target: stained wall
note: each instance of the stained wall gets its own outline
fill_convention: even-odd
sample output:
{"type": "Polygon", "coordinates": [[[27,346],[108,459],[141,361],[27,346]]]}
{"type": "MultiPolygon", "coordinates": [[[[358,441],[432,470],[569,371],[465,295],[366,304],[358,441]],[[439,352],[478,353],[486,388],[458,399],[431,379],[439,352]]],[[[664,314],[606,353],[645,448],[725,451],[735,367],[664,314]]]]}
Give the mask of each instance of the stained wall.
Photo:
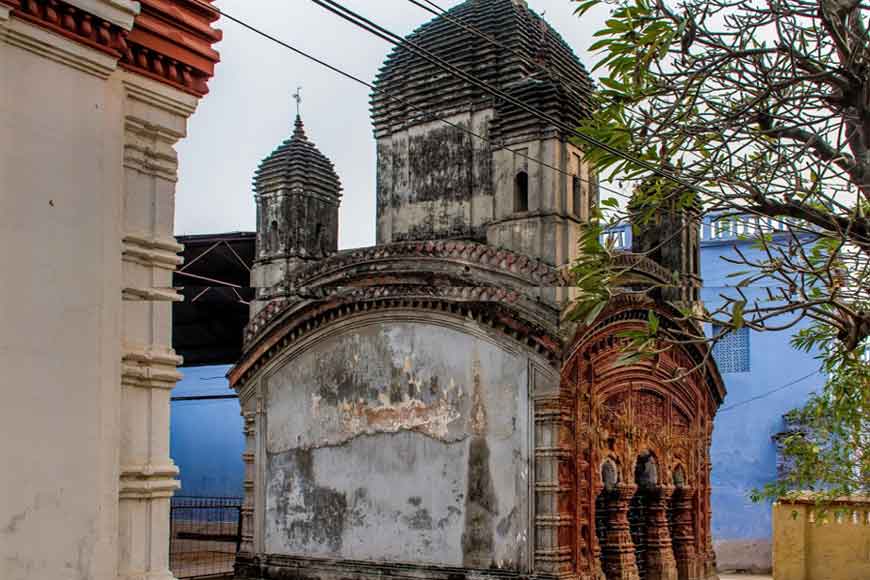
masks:
{"type": "Polygon", "coordinates": [[[485,137],[492,110],[456,115],[444,120],[457,126],[452,127],[439,120],[418,124],[377,139],[377,219],[376,240],[380,244],[392,241],[435,239],[450,237],[467,237],[481,240],[485,238],[484,224],[492,220],[493,212],[492,157],[488,143],[470,136],[469,131],[485,137]]]}
{"type": "Polygon", "coordinates": [[[461,325],[416,320],[368,321],[341,325],[283,363],[263,381],[266,418],[263,440],[265,500],[264,543],[265,553],[526,570],[529,560],[529,425],[528,358],[476,330],[473,323],[461,325]]]}

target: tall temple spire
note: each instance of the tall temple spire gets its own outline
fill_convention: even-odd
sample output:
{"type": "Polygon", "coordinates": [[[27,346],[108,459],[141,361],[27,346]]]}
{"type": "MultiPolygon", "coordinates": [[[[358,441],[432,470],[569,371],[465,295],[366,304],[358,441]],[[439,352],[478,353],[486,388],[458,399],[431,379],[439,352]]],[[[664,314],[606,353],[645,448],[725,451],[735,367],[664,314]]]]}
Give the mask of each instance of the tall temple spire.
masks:
{"type": "MultiPolygon", "coordinates": [[[[305,133],[301,115],[297,112],[292,135],[261,162],[254,176],[254,188],[258,214],[256,259],[252,273],[252,285],[262,290],[269,288],[282,281],[295,270],[307,262],[320,259],[337,251],[338,231],[338,212],[342,187],[331,161],[319,151],[305,133]]],[[[298,105],[302,100],[298,89],[293,96],[298,105]]],[[[252,306],[252,316],[263,304],[258,303],[252,306]]]]}

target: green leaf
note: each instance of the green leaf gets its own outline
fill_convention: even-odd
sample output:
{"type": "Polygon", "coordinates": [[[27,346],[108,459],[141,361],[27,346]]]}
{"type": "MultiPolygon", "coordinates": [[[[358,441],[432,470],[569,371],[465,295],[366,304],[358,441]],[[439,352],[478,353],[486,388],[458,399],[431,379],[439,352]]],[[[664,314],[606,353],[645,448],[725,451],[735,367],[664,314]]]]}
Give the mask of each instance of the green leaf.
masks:
{"type": "Polygon", "coordinates": [[[607,304],[606,300],[595,305],[590,311],[585,318],[585,324],[590,325],[595,321],[607,304]]]}
{"type": "Polygon", "coordinates": [[[741,300],[742,301],[735,301],[732,311],[732,323],[735,327],[735,329],[741,329],[744,325],[744,311],[746,302],[741,300]]]}
{"type": "Polygon", "coordinates": [[[586,2],[584,2],[575,8],[574,13],[576,15],[579,17],[584,15],[588,11],[595,6],[599,4],[601,0],[589,0],[586,2]]]}
{"type": "Polygon", "coordinates": [[[660,325],[660,320],[653,310],[648,310],[648,327],[651,335],[655,336],[658,332],[660,325]]]}

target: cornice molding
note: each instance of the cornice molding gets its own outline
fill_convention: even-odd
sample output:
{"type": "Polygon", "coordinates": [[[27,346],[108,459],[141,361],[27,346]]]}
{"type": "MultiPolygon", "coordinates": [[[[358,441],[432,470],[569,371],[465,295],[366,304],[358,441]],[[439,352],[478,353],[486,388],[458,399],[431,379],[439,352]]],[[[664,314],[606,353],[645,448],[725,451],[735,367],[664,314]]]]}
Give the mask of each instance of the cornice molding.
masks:
{"type": "Polygon", "coordinates": [[[480,327],[488,327],[522,345],[535,351],[553,366],[558,366],[561,360],[562,342],[557,330],[530,319],[529,313],[518,309],[519,293],[497,288],[460,288],[429,286],[407,286],[395,285],[352,289],[332,294],[325,300],[306,300],[288,308],[283,304],[276,307],[284,313],[277,322],[259,334],[256,343],[248,345],[241,360],[228,373],[229,385],[238,391],[243,404],[246,397],[242,392],[244,385],[250,381],[266,363],[290,346],[329,324],[363,315],[384,312],[383,316],[394,317],[396,312],[409,311],[472,321],[480,327]]]}
{"type": "Polygon", "coordinates": [[[180,302],[184,300],[183,296],[173,289],[143,288],[130,286],[122,288],[122,298],[126,301],[137,301],[180,302]]]}
{"type": "Polygon", "coordinates": [[[144,236],[131,235],[127,234],[122,240],[122,258],[125,262],[134,263],[145,266],[174,271],[183,263],[183,257],[177,254],[184,248],[175,243],[170,244],[168,241],[151,239],[144,236]]]}
{"type": "MultiPolygon", "coordinates": [[[[140,76],[134,71],[128,71],[123,75],[122,82],[130,98],[172,114],[187,118],[191,116],[196,110],[198,99],[182,91],[175,87],[169,86],[156,80],[140,76]]],[[[161,131],[168,136],[174,137],[173,142],[177,141],[185,135],[165,131],[161,131]]],[[[136,120],[128,117],[128,122],[136,120]]],[[[143,126],[147,125],[143,122],[139,123],[143,126]]],[[[150,129],[160,129],[154,127],[150,129]]]]}
{"type": "Polygon", "coordinates": [[[122,465],[120,470],[119,485],[119,499],[144,499],[167,498],[171,497],[175,491],[180,488],[180,483],[176,478],[179,473],[178,467],[171,463],[163,465],[155,465],[148,463],[129,465],[122,465]]]}
{"type": "MultiPolygon", "coordinates": [[[[219,13],[208,5],[209,0],[83,0],[0,0],[3,10],[0,14],[0,28],[10,15],[67,38],[105,54],[113,59],[111,70],[118,66],[198,98],[208,93],[207,81],[214,75],[214,66],[220,59],[219,54],[211,46],[222,39],[222,32],[210,26],[219,18],[219,13]]],[[[43,49],[50,58],[53,51],[43,49]]]]}
{"type": "Polygon", "coordinates": [[[200,98],[208,93],[207,81],[214,75],[214,67],[220,59],[219,53],[212,48],[213,44],[221,40],[222,32],[210,26],[219,18],[219,12],[206,4],[212,0],[140,0],[141,10],[130,33],[128,49],[121,54],[121,66],[139,74],[169,85],[200,98]]]}
{"type": "Polygon", "coordinates": [[[18,10],[0,6],[0,10],[5,11],[6,21],[0,20],[1,37],[6,43],[28,51],[32,53],[104,80],[108,78],[117,68],[117,57],[108,46],[90,42],[84,42],[69,31],[57,26],[40,22],[33,17],[29,17],[18,10]]]}
{"type": "Polygon", "coordinates": [[[129,31],[133,28],[134,20],[140,11],[140,3],[133,0],[65,0],[70,4],[80,9],[129,31]]]}

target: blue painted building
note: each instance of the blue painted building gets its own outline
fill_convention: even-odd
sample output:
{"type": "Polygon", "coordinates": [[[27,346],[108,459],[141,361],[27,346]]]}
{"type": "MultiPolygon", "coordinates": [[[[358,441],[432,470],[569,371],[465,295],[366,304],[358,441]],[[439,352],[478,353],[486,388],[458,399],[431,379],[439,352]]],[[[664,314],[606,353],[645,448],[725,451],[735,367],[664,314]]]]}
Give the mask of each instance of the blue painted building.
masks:
{"type": "Polygon", "coordinates": [[[176,400],[180,397],[207,395],[225,396],[231,394],[225,375],[230,366],[182,367],[183,378],[172,392],[171,423],[170,455],[180,469],[181,488],[176,494],[183,496],[242,496],[244,474],[241,454],[244,448],[243,433],[243,424],[238,399],[195,400],[176,400]]]}
{"type": "MultiPolygon", "coordinates": [[[[728,391],[727,397],[715,420],[712,448],[712,484],[713,530],[720,569],[770,570],[771,511],[769,504],[755,504],[748,498],[752,488],[759,488],[776,477],[777,449],[772,437],[783,430],[783,414],[805,402],[810,392],[821,389],[824,377],[818,373],[819,364],[813,355],[793,349],[789,343],[793,333],[806,325],[799,325],[787,331],[761,333],[743,329],[726,337],[714,347],[714,354],[728,391]]],[[[733,272],[747,269],[728,262],[727,258],[738,259],[736,247],[749,259],[762,251],[752,247],[751,236],[761,227],[776,237],[776,225],[768,220],[761,223],[754,217],[737,220],[719,220],[707,215],[701,227],[701,273],[703,281],[701,296],[708,309],[714,309],[723,302],[722,294],[735,296],[733,288],[741,278],[727,276],[733,272]]],[[[616,248],[631,248],[631,230],[627,225],[608,232],[616,248]]],[[[765,291],[760,287],[748,287],[743,292],[750,298],[765,291]]]]}

